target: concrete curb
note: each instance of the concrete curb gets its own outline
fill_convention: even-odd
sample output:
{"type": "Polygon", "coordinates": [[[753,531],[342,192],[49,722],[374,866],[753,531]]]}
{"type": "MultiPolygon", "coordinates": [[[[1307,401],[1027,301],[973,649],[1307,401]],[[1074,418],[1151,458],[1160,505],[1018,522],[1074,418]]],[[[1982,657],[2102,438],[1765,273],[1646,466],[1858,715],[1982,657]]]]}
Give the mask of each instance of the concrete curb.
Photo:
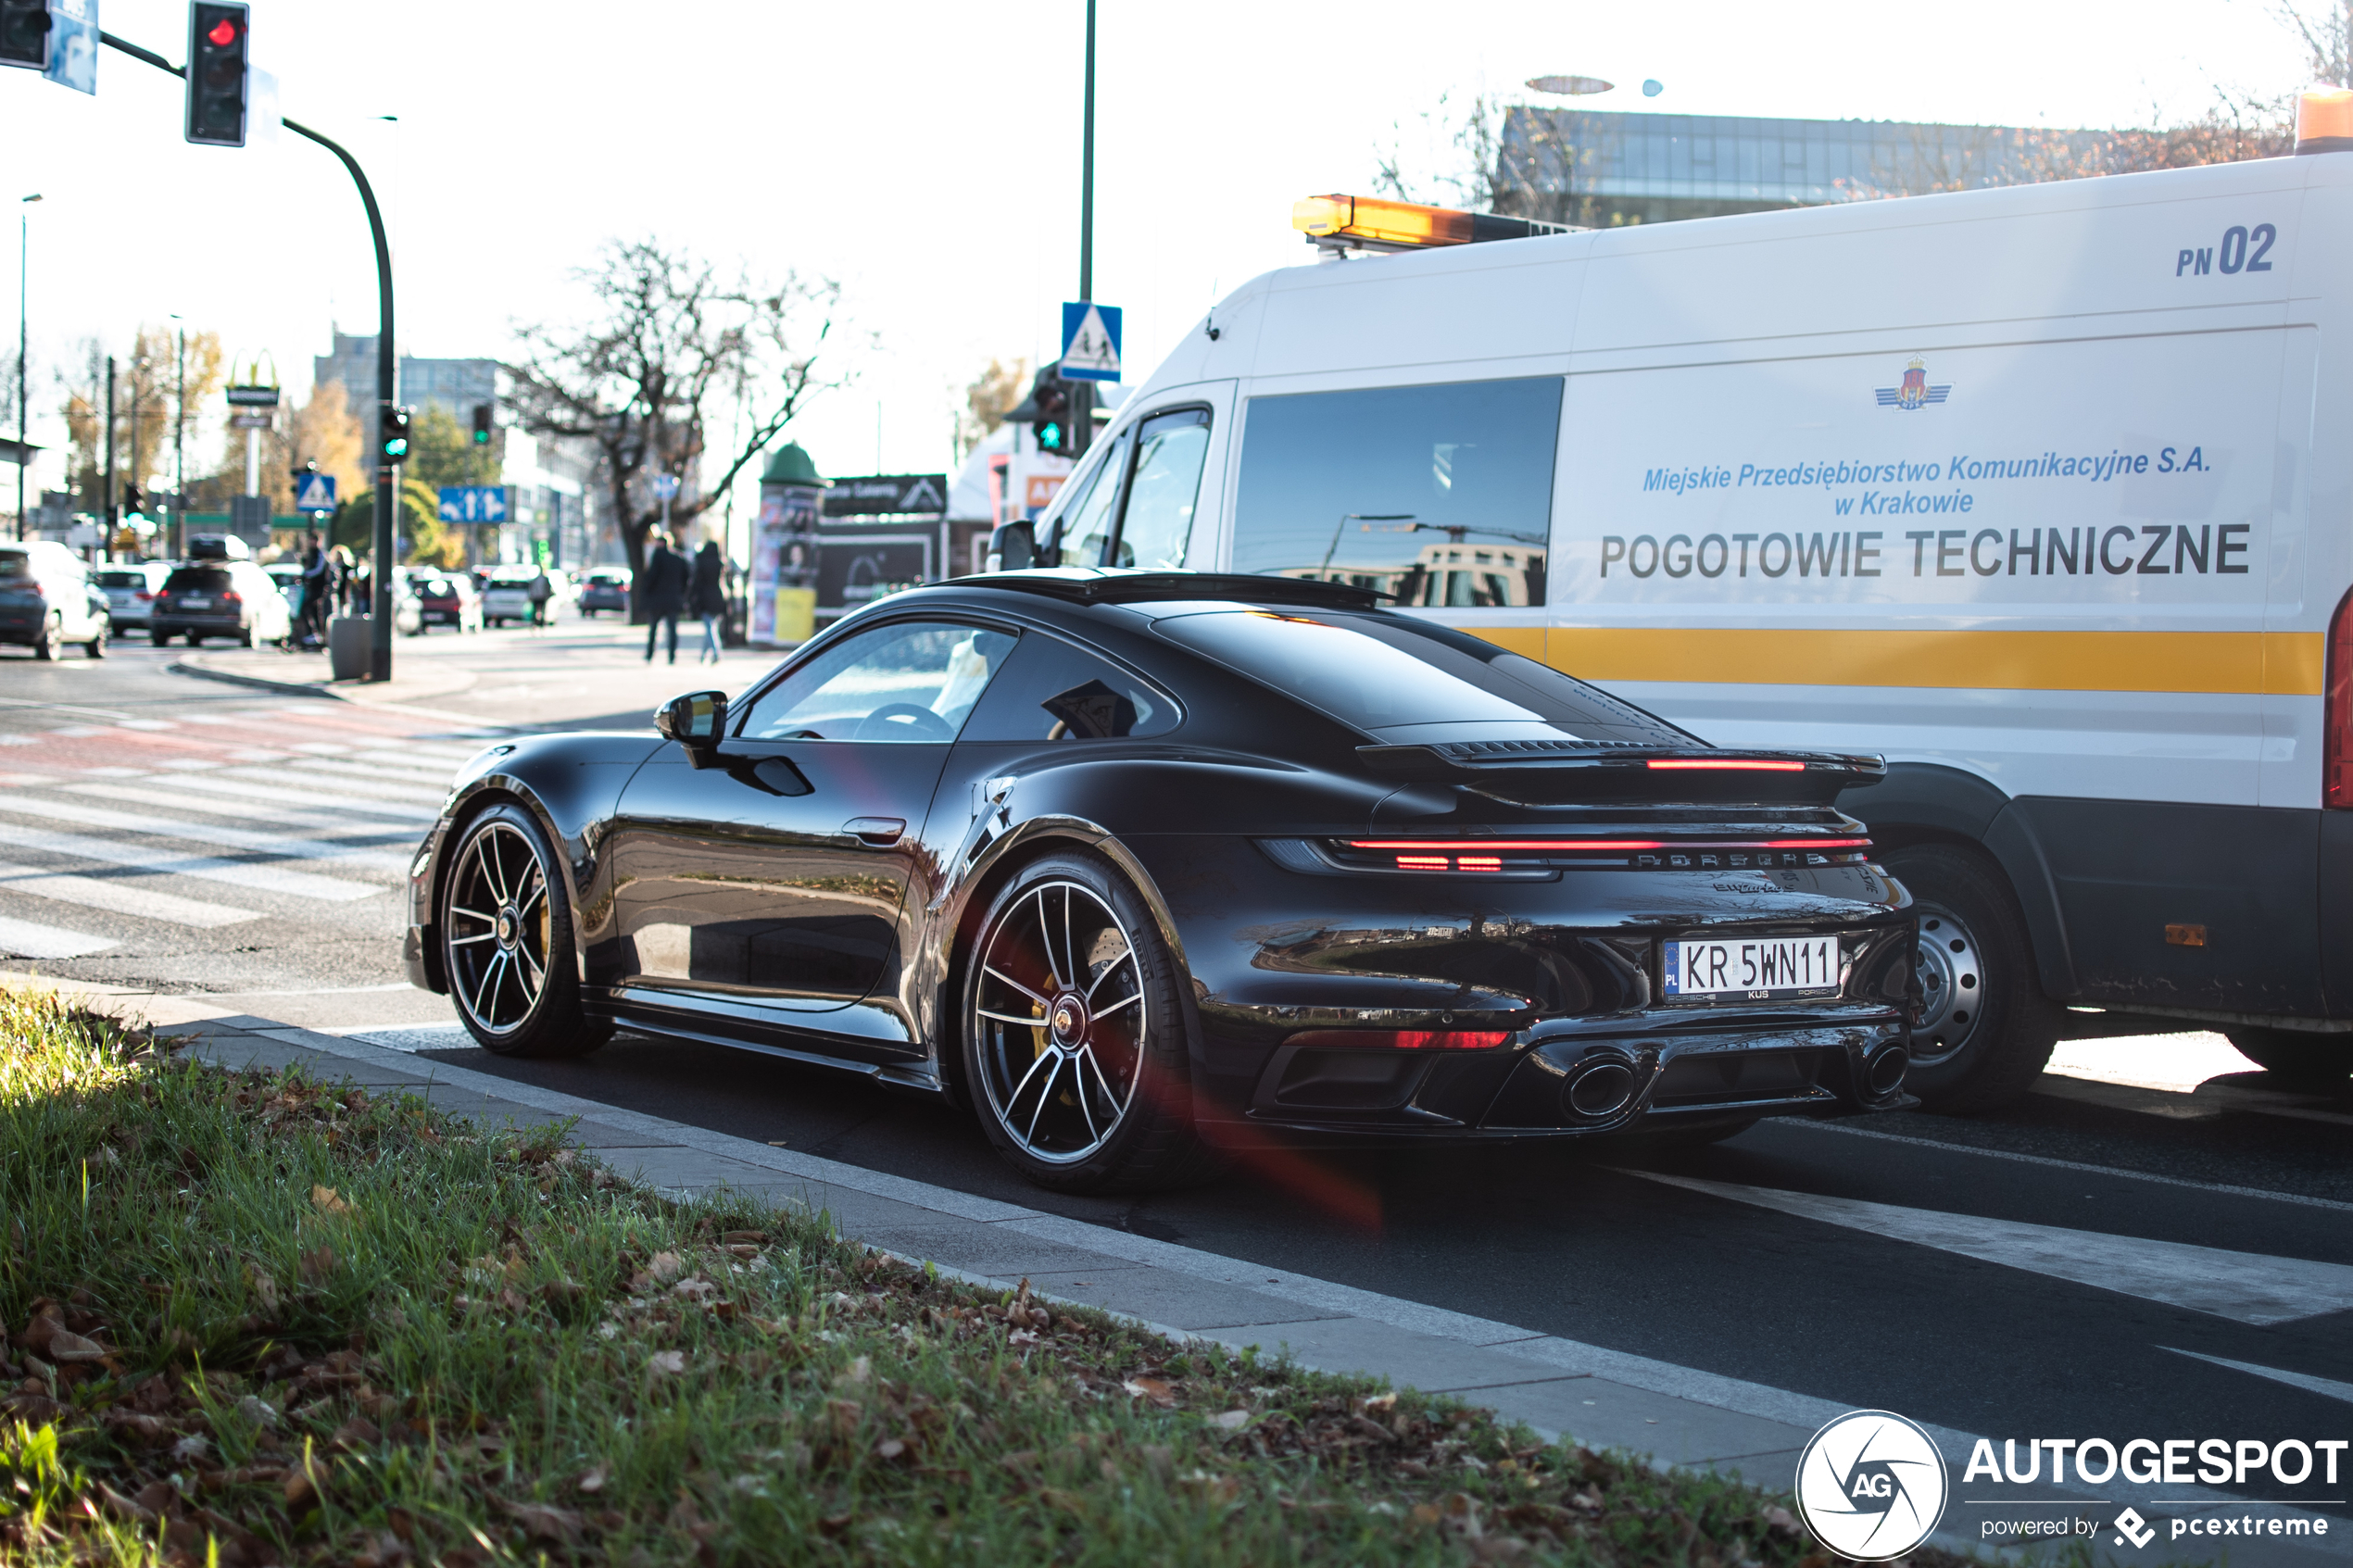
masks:
{"type": "Polygon", "coordinates": [[[343,695],[313,684],[270,680],[266,678],[214,669],[196,662],[196,656],[186,655],[173,660],[165,667],[170,672],[265,690],[284,695],[348,701],[343,695]]]}
{"type": "MultiPolygon", "coordinates": [[[[1041,1298],[1102,1310],[1178,1340],[1278,1349],[1310,1369],[1371,1374],[1485,1407],[1553,1438],[1571,1434],[1586,1446],[1644,1455],[1653,1465],[1743,1476],[1776,1491],[1789,1484],[1805,1444],[1823,1423],[1870,1402],[1848,1404],[1693,1369],[1162,1241],[745,1139],[406,1054],[357,1038],[329,1035],[175,997],[84,983],[33,981],[197,1039],[196,1055],[222,1066],[303,1067],[323,1077],[418,1093],[440,1109],[484,1123],[535,1126],[572,1121],[571,1139],[623,1175],[681,1198],[720,1191],[825,1213],[843,1236],[988,1289],[1011,1289],[1025,1277],[1041,1298]]],[[[1928,1424],[1946,1461],[1952,1504],[1931,1543],[1977,1556],[2017,1562],[2021,1554],[1982,1538],[1982,1521],[2017,1516],[2017,1507],[1961,1502],[1961,1471],[1980,1440],[1974,1434],[1928,1424]]],[[[2207,1487],[2172,1486],[2162,1507],[2152,1489],[2118,1483],[2104,1500],[2067,1486],[2079,1515],[2106,1523],[2128,1502],[2151,1521],[2195,1514],[2274,1511],[2207,1487]]],[[[2345,1549],[2257,1537],[2232,1553],[2240,1567],[2312,1568],[2343,1562],[2345,1549]]]]}

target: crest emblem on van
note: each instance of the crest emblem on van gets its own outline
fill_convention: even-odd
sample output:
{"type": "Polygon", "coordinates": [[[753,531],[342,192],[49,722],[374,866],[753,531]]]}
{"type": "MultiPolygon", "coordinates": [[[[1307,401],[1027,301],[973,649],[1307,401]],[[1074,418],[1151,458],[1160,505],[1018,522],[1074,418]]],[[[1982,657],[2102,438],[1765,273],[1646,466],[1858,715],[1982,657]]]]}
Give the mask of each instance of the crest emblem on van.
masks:
{"type": "Polygon", "coordinates": [[[1944,401],[1951,390],[1951,383],[1931,384],[1927,381],[1923,358],[1915,357],[1908,361],[1898,386],[1876,388],[1876,397],[1879,406],[1911,410],[1944,401]]]}

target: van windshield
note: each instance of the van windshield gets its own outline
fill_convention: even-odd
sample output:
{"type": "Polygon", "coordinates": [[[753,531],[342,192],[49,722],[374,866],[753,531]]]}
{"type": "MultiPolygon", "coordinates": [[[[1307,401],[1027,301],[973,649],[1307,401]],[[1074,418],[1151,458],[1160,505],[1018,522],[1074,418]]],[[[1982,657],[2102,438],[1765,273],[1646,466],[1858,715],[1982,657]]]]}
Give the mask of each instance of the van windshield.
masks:
{"type": "Polygon", "coordinates": [[[1504,738],[1569,738],[1603,743],[1686,746],[1692,738],[1675,727],[1557,671],[1475,637],[1423,621],[1385,614],[1236,608],[1171,617],[1155,622],[1158,633],[1365,733],[1393,741],[1504,738]]]}

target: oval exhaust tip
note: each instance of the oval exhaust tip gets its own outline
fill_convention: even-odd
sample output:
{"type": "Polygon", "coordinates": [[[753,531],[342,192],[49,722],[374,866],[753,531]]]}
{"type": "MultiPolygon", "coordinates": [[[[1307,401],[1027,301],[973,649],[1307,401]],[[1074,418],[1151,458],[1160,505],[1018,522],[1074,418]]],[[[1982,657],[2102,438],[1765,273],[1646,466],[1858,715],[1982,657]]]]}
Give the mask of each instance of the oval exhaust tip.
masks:
{"type": "Polygon", "coordinates": [[[1636,1085],[1634,1073],[1622,1062],[1605,1061],[1586,1069],[1572,1080],[1564,1096],[1571,1110],[1581,1116],[1591,1118],[1607,1117],[1624,1109],[1633,1097],[1636,1085]]]}
{"type": "Polygon", "coordinates": [[[1867,1068],[1867,1083],[1875,1096],[1884,1096],[1895,1092],[1901,1085],[1908,1067],[1908,1053],[1903,1047],[1889,1047],[1871,1060],[1867,1068]]]}

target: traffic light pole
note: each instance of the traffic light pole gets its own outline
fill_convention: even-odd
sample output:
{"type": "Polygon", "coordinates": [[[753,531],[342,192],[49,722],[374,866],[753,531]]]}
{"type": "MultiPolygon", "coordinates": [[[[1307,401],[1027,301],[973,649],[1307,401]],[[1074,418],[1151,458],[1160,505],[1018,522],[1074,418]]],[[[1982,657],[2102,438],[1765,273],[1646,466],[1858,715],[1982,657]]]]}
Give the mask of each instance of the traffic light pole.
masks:
{"type": "MultiPolygon", "coordinates": [[[[396,485],[393,464],[385,460],[382,433],[395,405],[396,363],[394,345],[394,296],[388,243],[378,203],[363,170],[348,151],[328,137],[291,119],[281,119],[283,127],[326,148],[341,161],[355,182],[371,229],[379,287],[379,331],[377,340],[377,457],[373,513],[370,680],[389,681],[393,671],[393,590],[396,485]]],[[[153,52],[102,31],[101,43],[184,80],[185,71],[153,52]]]]}
{"type": "MultiPolygon", "coordinates": [[[[1091,303],[1092,242],[1094,197],[1096,0],[1086,0],[1086,23],[1082,144],[1082,186],[1079,289],[1078,300],[1091,303]]],[[[1074,458],[1083,456],[1091,445],[1095,387],[1090,380],[1072,383],[1068,450],[1074,458]]]]}

